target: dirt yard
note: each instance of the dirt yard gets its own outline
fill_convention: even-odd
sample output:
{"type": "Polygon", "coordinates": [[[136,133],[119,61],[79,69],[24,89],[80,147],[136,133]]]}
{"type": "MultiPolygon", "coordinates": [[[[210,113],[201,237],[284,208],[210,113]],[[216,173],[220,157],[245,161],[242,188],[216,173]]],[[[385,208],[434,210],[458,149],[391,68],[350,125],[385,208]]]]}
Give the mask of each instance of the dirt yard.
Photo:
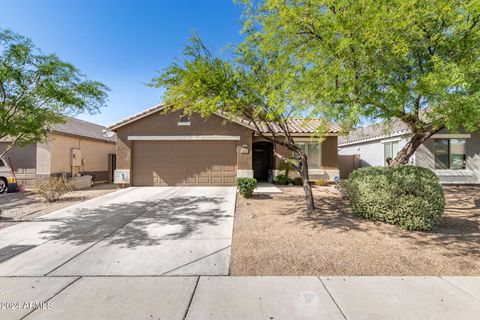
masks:
{"type": "Polygon", "coordinates": [[[445,187],[447,202],[443,223],[432,232],[412,232],[402,230],[394,226],[379,222],[374,222],[357,217],[349,208],[348,200],[344,200],[334,187],[315,187],[314,193],[318,210],[309,215],[304,208],[303,190],[299,187],[282,187],[283,194],[259,195],[247,200],[238,195],[235,217],[231,264],[231,275],[240,275],[480,275],[480,186],[470,186],[456,187],[445,187]]]}
{"type": "Polygon", "coordinates": [[[117,190],[117,186],[110,184],[100,184],[88,189],[78,190],[63,196],[59,201],[48,203],[31,192],[4,194],[0,194],[0,208],[2,212],[0,216],[0,229],[7,227],[19,222],[29,221],[37,217],[54,211],[71,205],[110,193],[117,190]]]}

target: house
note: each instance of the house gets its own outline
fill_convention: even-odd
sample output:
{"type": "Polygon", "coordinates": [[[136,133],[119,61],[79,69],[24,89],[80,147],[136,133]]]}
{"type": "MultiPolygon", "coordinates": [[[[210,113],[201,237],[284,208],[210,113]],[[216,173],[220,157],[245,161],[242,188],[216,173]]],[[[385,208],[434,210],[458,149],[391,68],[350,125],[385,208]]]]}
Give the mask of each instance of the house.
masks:
{"type": "MultiPolygon", "coordinates": [[[[109,129],[117,132],[117,168],[128,175],[127,184],[138,186],[167,185],[234,185],[237,177],[254,177],[260,180],[267,180],[271,177],[277,175],[284,166],[273,154],[273,144],[256,134],[253,126],[243,119],[229,120],[219,112],[206,119],[195,113],[190,117],[184,117],[180,111],[167,111],[164,106],[158,105],[112,125],[109,129]]],[[[289,125],[294,139],[307,151],[310,170],[310,178],[331,180],[338,175],[337,137],[339,129],[332,124],[322,143],[311,137],[321,120],[290,119],[289,125]]],[[[288,156],[292,154],[287,148],[279,147],[276,151],[288,156]]],[[[266,128],[261,128],[266,132],[266,128]]]]}
{"type": "MultiPolygon", "coordinates": [[[[480,135],[468,133],[462,130],[458,132],[450,132],[446,130],[442,130],[423,143],[410,159],[410,164],[421,166],[432,170],[439,176],[441,183],[470,184],[480,183],[480,135]]],[[[359,160],[359,167],[376,166],[385,166],[387,157],[394,158],[398,152],[408,141],[412,131],[400,120],[395,119],[389,123],[380,123],[350,131],[349,136],[341,137],[339,143],[339,153],[340,161],[346,161],[351,156],[356,156],[359,160]]]]}
{"type": "MultiPolygon", "coordinates": [[[[53,125],[45,142],[32,144],[20,147],[15,147],[7,153],[4,160],[14,169],[18,184],[30,187],[34,185],[36,179],[44,177],[63,175],[69,177],[84,174],[92,175],[97,180],[111,180],[114,163],[115,145],[115,139],[106,137],[103,131],[105,127],[75,118],[67,117],[67,123],[53,125]]],[[[9,145],[8,140],[0,141],[0,152],[4,151],[9,145]]]]}

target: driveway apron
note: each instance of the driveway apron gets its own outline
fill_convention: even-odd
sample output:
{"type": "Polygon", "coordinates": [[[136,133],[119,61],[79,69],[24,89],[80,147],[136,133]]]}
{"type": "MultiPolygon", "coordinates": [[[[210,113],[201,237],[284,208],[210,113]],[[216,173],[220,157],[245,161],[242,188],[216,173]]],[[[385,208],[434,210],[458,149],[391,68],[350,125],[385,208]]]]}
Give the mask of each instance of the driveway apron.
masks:
{"type": "Polygon", "coordinates": [[[32,245],[32,248],[0,264],[0,275],[26,275],[30,276],[57,275],[87,276],[108,275],[228,275],[235,197],[235,187],[147,187],[143,188],[129,188],[48,214],[33,222],[22,223],[0,231],[0,244],[9,245],[32,245]]]}

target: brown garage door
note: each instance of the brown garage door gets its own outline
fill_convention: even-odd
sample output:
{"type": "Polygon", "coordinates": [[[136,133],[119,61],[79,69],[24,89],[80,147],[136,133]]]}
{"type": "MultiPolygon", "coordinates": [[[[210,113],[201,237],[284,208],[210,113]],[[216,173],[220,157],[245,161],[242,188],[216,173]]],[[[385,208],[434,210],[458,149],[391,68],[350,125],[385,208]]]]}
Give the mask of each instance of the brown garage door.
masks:
{"type": "Polygon", "coordinates": [[[133,181],[133,185],[140,186],[165,185],[171,186],[180,185],[234,185],[236,178],[236,141],[135,141],[133,144],[133,170],[132,175],[133,181]]]}

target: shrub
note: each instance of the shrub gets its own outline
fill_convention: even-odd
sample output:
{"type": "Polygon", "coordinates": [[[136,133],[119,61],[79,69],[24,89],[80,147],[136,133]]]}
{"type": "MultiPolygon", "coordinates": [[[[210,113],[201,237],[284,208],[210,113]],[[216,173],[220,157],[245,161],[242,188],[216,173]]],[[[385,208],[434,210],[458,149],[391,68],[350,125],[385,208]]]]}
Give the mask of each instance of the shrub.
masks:
{"type": "Polygon", "coordinates": [[[58,177],[52,177],[50,178],[42,179],[37,181],[33,190],[33,192],[37,194],[49,202],[54,202],[61,198],[63,195],[73,191],[74,188],[72,183],[62,178],[58,177]]]}
{"type": "Polygon", "coordinates": [[[253,178],[237,178],[237,186],[239,190],[239,193],[245,198],[249,198],[252,196],[253,192],[257,185],[257,180],[253,178]]]}
{"type": "Polygon", "coordinates": [[[445,199],[442,187],[437,176],[429,169],[409,165],[396,167],[373,167],[358,169],[351,173],[348,180],[348,194],[353,211],[363,217],[368,219],[382,221],[396,225],[408,230],[430,230],[440,223],[445,208],[445,199]]]}
{"type": "Polygon", "coordinates": [[[274,181],[276,184],[283,185],[288,185],[293,183],[293,182],[292,178],[283,174],[280,174],[276,176],[274,181]]]}

